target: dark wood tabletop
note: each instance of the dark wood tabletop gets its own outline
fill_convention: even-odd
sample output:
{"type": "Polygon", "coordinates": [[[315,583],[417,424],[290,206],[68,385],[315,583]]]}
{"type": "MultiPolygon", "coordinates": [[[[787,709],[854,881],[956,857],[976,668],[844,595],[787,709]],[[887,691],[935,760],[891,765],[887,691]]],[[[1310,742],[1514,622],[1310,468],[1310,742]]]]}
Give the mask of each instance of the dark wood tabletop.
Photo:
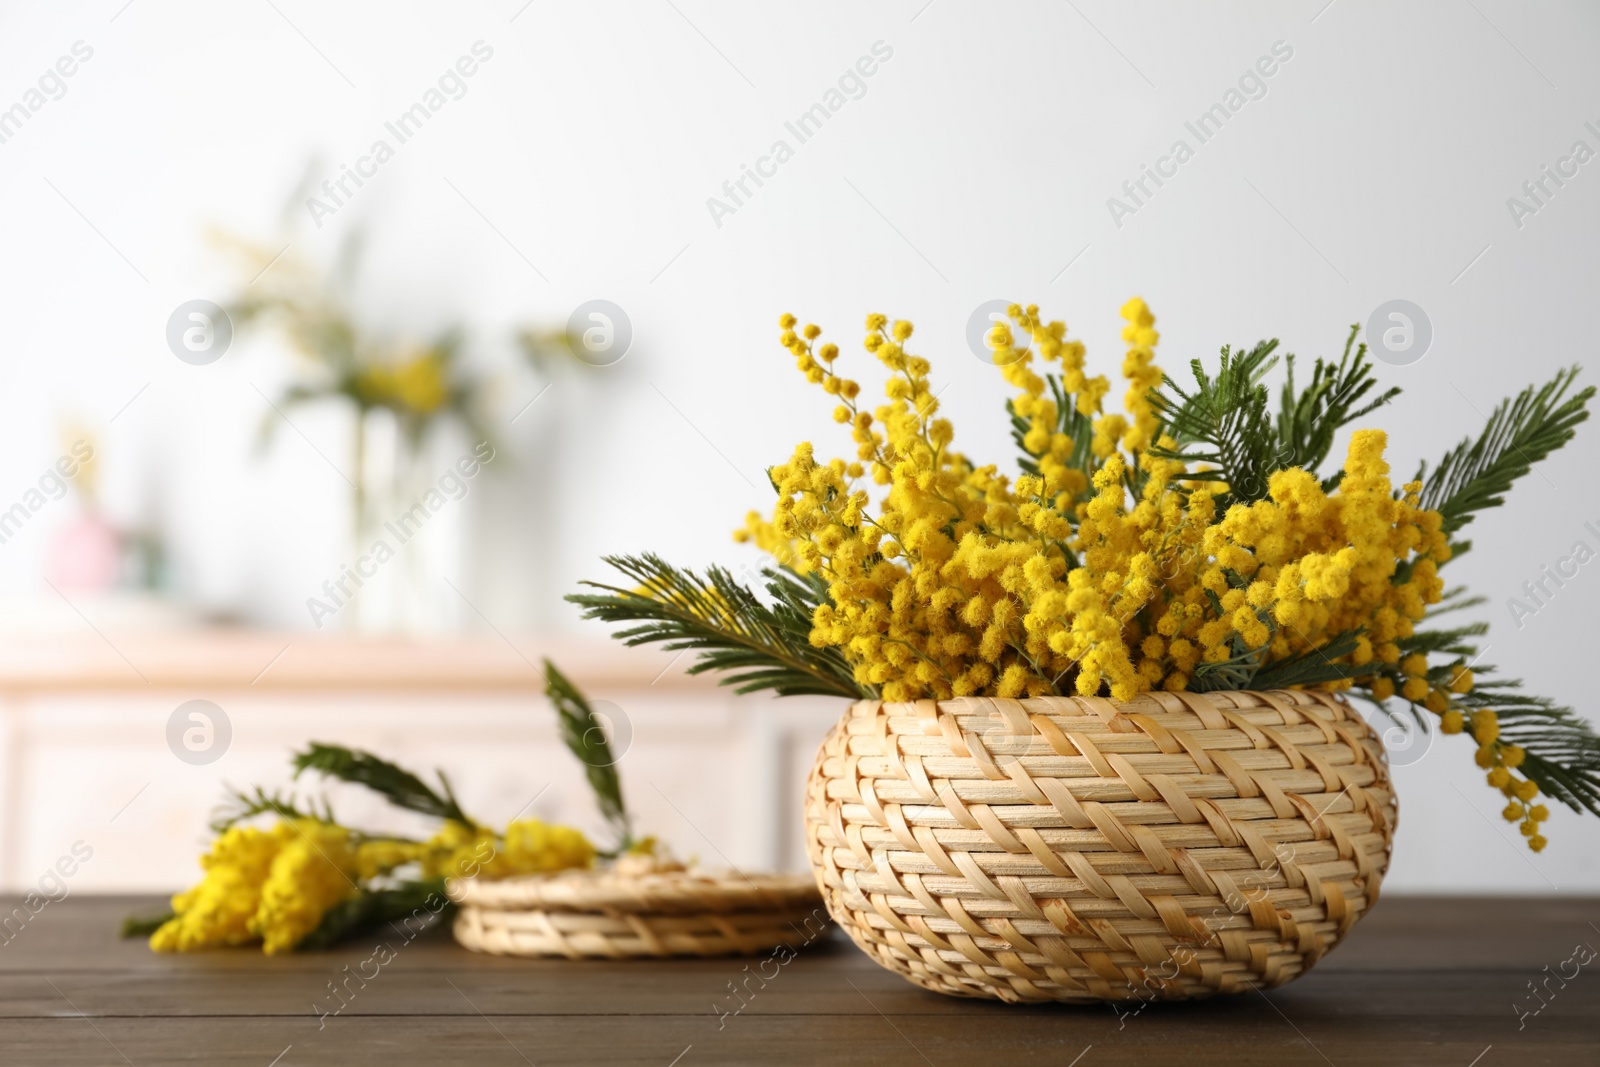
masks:
{"type": "Polygon", "coordinates": [[[78,896],[48,905],[19,926],[9,901],[0,946],[0,1064],[24,1066],[66,1064],[237,1064],[272,1067],[426,1064],[519,1065],[602,1064],[689,1067],[711,1064],[1013,1065],[1288,1065],[1485,1067],[1600,1064],[1600,899],[1387,897],[1314,972],[1286,987],[1200,1002],[1116,1009],[1106,1005],[1017,1007],[925,993],[874,965],[845,939],[820,940],[789,963],[738,959],[630,962],[529,961],[475,955],[456,946],[444,929],[411,940],[377,935],[336,951],[271,958],[243,949],[176,957],[154,955],[141,941],[121,942],[114,931],[124,913],[155,909],[153,900],[78,896]],[[348,991],[340,1001],[329,990],[341,982],[348,991]]]}

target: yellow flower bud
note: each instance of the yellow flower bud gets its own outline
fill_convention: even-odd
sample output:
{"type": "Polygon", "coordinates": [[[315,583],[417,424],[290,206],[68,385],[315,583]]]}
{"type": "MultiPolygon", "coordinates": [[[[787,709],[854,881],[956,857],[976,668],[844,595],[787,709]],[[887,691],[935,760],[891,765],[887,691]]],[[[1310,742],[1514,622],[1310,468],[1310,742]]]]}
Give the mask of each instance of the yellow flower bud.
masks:
{"type": "Polygon", "coordinates": [[[1498,738],[1499,734],[1498,718],[1493,711],[1486,709],[1480,709],[1472,714],[1472,732],[1474,737],[1480,745],[1489,745],[1498,738]]]}

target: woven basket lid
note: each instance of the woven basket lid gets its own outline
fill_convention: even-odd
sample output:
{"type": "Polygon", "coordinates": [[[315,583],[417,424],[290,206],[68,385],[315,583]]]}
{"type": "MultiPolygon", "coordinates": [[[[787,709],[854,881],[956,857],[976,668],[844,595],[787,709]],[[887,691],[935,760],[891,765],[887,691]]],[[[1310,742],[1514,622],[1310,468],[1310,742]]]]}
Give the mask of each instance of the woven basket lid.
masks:
{"type": "Polygon", "coordinates": [[[637,873],[627,870],[574,870],[545,875],[522,876],[496,881],[467,880],[451,882],[451,898],[462,905],[502,910],[570,912],[598,912],[646,915],[784,911],[819,903],[822,898],[812,875],[743,874],[736,871],[657,869],[637,873]]]}

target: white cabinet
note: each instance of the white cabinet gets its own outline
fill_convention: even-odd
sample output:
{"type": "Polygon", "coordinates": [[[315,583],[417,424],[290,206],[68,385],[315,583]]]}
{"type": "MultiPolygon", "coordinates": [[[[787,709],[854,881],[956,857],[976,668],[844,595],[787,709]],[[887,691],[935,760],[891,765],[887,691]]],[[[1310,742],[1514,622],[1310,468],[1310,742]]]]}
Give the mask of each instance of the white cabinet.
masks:
{"type": "Polygon", "coordinates": [[[578,762],[562,747],[537,665],[547,654],[592,698],[621,710],[615,736],[628,745],[619,763],[626,797],[640,832],[656,834],[679,854],[715,866],[788,870],[804,869],[800,820],[804,778],[821,737],[844,709],[843,701],[736,696],[709,681],[683,675],[688,658],[603,643],[534,638],[417,641],[202,631],[145,636],[12,640],[0,656],[0,890],[30,888],[80,840],[94,852],[69,879],[72,891],[172,890],[195,881],[209,817],[228,787],[295,787],[302,795],[326,794],[344,820],[422,830],[357,789],[289,778],[289,753],[315,739],[370,749],[424,775],[442,767],[471,815],[497,826],[522,812],[603,834],[578,762]],[[212,702],[227,722],[181,721],[178,756],[169,744],[169,719],[191,699],[212,702]],[[196,763],[180,737],[203,747],[208,724],[214,752],[231,735],[214,762],[196,763]]]}

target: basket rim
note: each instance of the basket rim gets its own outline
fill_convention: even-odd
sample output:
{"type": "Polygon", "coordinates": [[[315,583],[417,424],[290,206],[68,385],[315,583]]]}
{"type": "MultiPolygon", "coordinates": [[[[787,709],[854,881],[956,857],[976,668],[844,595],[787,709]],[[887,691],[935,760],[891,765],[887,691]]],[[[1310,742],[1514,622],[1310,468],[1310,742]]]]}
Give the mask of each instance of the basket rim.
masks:
{"type": "Polygon", "coordinates": [[[939,699],[928,698],[906,701],[891,701],[875,696],[848,701],[849,706],[891,709],[913,714],[930,705],[952,714],[974,713],[1017,705],[1029,711],[1105,715],[1107,708],[1119,711],[1152,711],[1158,713],[1195,713],[1205,708],[1238,709],[1287,706],[1296,708],[1337,705],[1345,713],[1354,709],[1341,690],[1275,688],[1168,692],[1164,690],[1152,690],[1126,701],[1106,696],[1087,696],[1072,694],[1008,698],[995,696],[964,696],[939,699]]]}
{"type": "Polygon", "coordinates": [[[476,879],[451,881],[450,898],[459,904],[499,911],[598,912],[643,915],[719,914],[782,911],[822,901],[812,874],[745,874],[735,871],[696,870],[655,872],[639,875],[620,875],[608,870],[581,869],[487,881],[476,879]]]}

